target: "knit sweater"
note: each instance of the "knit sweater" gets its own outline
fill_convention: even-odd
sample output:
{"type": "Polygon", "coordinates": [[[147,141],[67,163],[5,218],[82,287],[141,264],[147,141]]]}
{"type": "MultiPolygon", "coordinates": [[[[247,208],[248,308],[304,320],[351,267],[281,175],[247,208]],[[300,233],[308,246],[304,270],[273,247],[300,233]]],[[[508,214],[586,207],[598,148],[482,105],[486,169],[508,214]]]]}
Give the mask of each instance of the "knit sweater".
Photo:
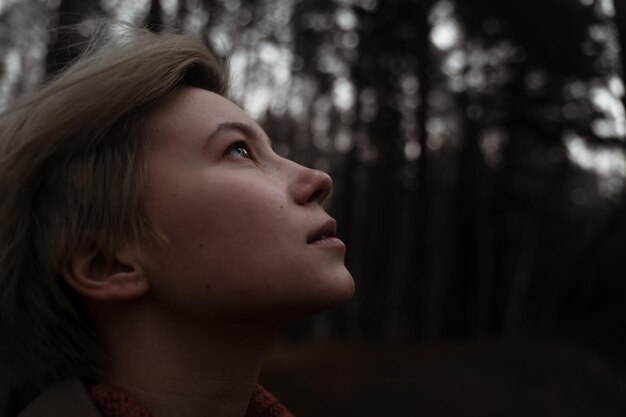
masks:
{"type": "MultiPolygon", "coordinates": [[[[96,406],[102,415],[102,417],[156,417],[148,410],[144,406],[124,392],[107,384],[101,383],[88,384],[87,388],[96,406]]],[[[294,417],[274,396],[258,384],[253,391],[245,416],[246,417],[294,417]]]]}

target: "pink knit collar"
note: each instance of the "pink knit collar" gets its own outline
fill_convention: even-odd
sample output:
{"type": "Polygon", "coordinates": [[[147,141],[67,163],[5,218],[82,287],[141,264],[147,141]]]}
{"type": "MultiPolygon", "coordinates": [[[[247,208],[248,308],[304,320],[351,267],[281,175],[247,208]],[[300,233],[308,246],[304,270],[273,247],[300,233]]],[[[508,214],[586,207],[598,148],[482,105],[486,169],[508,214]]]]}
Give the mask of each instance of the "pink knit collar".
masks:
{"type": "MultiPolygon", "coordinates": [[[[140,403],[121,390],[103,383],[92,383],[87,385],[90,394],[96,406],[102,415],[102,417],[156,417],[140,403]]],[[[261,386],[257,385],[254,390],[246,412],[245,417],[293,417],[293,415],[270,393],[261,386]]]]}

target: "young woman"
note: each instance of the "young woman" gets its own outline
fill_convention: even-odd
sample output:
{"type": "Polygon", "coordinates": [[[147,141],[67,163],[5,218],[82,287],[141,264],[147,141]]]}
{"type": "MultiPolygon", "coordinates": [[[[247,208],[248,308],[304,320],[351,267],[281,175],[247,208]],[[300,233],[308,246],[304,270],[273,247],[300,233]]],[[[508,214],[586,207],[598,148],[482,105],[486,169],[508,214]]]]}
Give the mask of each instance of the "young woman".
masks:
{"type": "Polygon", "coordinates": [[[19,415],[24,416],[126,416],[191,417],[289,416],[288,412],[257,383],[263,357],[283,323],[345,303],[352,298],[355,283],[344,265],[345,246],[336,236],[336,224],[322,208],[333,186],[328,174],[299,165],[274,153],[269,138],[250,117],[226,97],[226,79],[214,56],[199,42],[183,35],[160,35],[135,31],[94,49],[40,91],[22,99],[0,116],[0,364],[7,385],[32,384],[44,392],[19,415]]]}

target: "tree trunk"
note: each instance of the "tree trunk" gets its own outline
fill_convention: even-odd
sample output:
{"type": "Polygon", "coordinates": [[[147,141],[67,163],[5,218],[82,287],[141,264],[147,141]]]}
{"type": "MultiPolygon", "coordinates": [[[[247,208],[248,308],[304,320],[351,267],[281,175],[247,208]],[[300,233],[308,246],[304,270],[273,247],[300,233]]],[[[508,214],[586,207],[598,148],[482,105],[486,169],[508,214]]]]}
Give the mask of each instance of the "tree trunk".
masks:
{"type": "MultiPolygon", "coordinates": [[[[46,76],[50,77],[62,70],[70,63],[77,58],[82,51],[76,45],[85,40],[74,30],[70,29],[68,30],[58,29],[51,33],[51,41],[49,45],[45,63],[46,76]]],[[[89,16],[90,10],[98,7],[98,3],[94,1],[72,0],[61,0],[58,10],[58,21],[56,26],[63,28],[70,27],[79,23],[89,16]]]]}
{"type": "Polygon", "coordinates": [[[160,2],[160,0],[151,0],[151,5],[148,13],[145,20],[146,27],[151,31],[156,33],[160,32],[164,29],[163,12],[160,2]]]}
{"type": "Polygon", "coordinates": [[[418,18],[418,39],[419,45],[417,50],[419,89],[420,102],[417,111],[416,118],[418,122],[418,136],[421,152],[417,162],[417,192],[414,192],[416,212],[415,243],[410,257],[409,280],[407,287],[407,294],[413,301],[408,303],[408,324],[410,331],[409,337],[415,338],[424,337],[438,337],[441,332],[441,311],[442,305],[440,284],[430,276],[429,227],[431,218],[429,208],[431,203],[429,183],[430,160],[429,162],[427,124],[429,116],[428,109],[428,96],[430,92],[429,67],[430,41],[429,36],[431,28],[428,16],[434,2],[430,0],[422,0],[420,12],[418,18]]]}

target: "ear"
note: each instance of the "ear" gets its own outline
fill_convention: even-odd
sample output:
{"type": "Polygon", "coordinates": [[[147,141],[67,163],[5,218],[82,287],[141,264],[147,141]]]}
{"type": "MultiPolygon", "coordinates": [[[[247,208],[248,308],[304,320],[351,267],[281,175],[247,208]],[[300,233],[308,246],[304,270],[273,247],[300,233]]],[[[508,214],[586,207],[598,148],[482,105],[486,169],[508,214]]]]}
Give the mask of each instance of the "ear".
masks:
{"type": "Polygon", "coordinates": [[[68,260],[62,267],[60,273],[69,286],[82,296],[88,299],[106,302],[119,302],[130,301],[141,297],[149,290],[149,284],[144,272],[138,250],[135,245],[126,245],[118,250],[113,254],[107,254],[97,246],[94,242],[90,247],[73,253],[68,260]]]}

